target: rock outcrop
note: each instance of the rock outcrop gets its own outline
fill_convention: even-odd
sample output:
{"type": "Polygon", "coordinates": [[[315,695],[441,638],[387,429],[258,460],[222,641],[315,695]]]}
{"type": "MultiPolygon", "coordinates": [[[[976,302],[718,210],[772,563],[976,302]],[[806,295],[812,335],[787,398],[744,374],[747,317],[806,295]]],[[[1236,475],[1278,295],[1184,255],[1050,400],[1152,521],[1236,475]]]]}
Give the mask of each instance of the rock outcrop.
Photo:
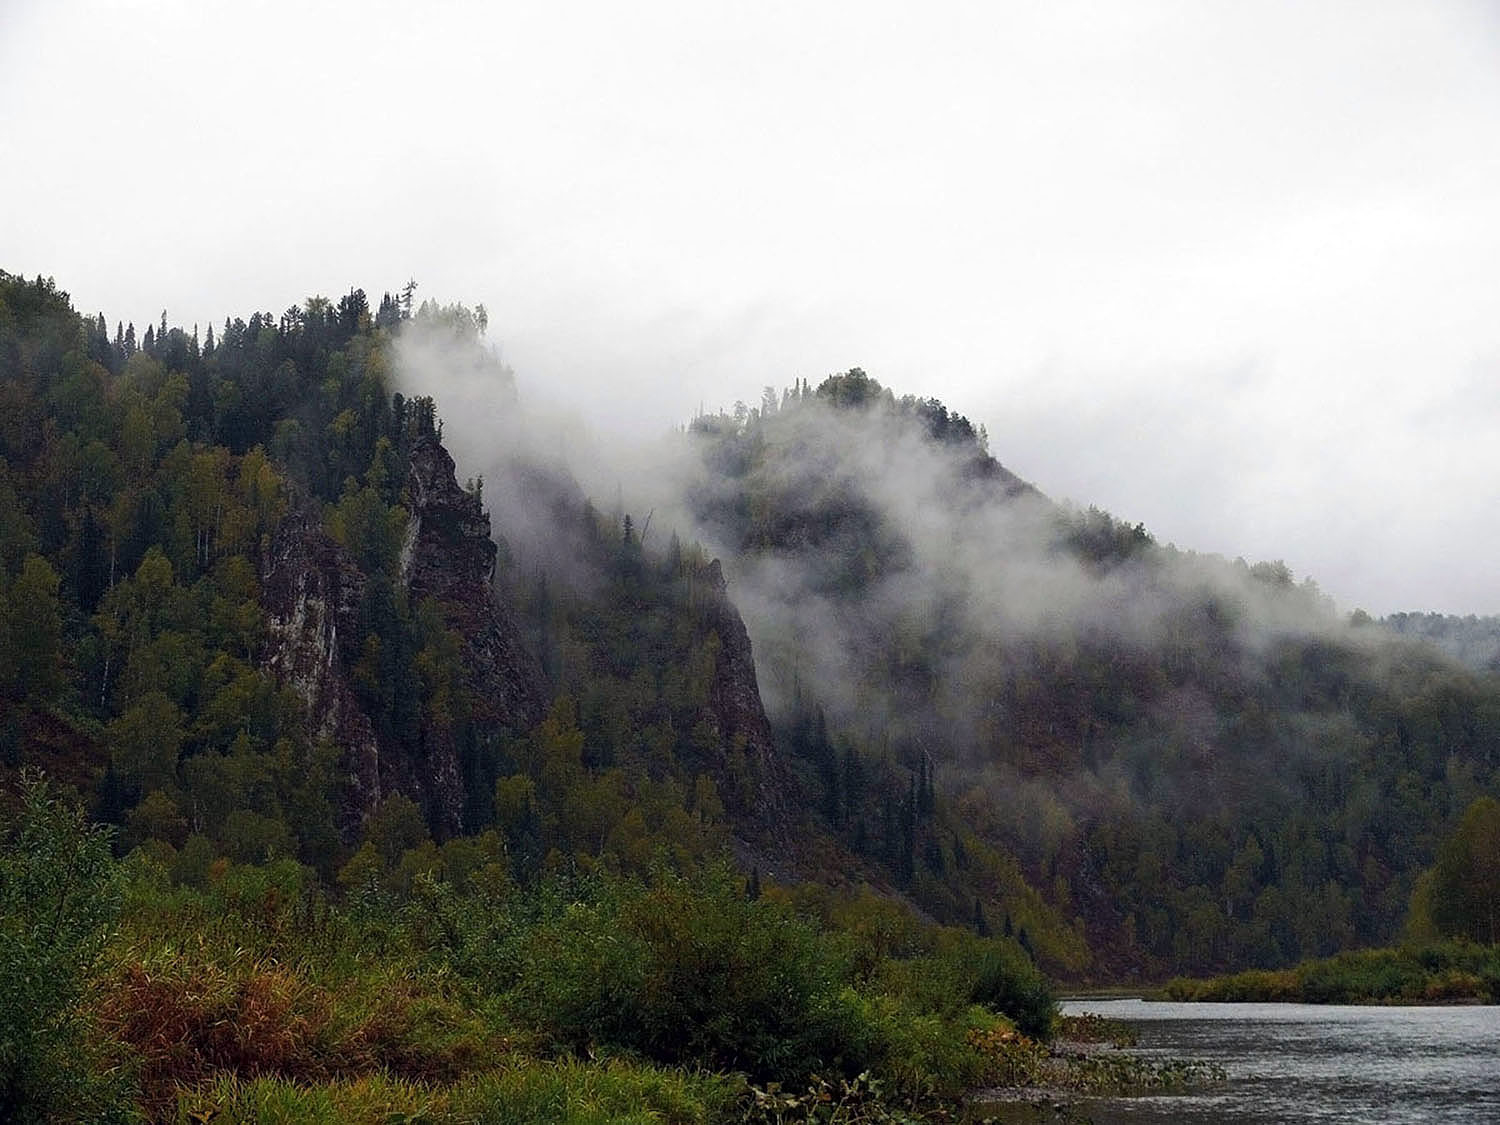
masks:
{"type": "Polygon", "coordinates": [[[492,586],[498,548],[491,537],[491,523],[478,498],[457,485],[453,459],[434,437],[420,437],[411,451],[408,483],[409,523],[401,563],[402,578],[413,602],[432,597],[442,608],[446,624],[462,636],[474,722],[525,730],[542,719],[548,695],[538,663],[523,644],[513,610],[497,597],[492,586]]]}
{"type": "Polygon", "coordinates": [[[267,611],[267,640],[262,663],[281,682],[291,685],[307,704],[315,737],[329,739],[340,748],[340,767],[344,780],[339,829],[347,840],[355,837],[363,820],[382,798],[381,753],[373,726],[353,693],[346,665],[345,648],[357,642],[366,580],[350,555],[324,531],[316,503],[303,498],[282,521],[261,559],[262,601],[267,611]]]}
{"type": "Polygon", "coordinates": [[[446,627],[461,637],[467,722],[461,732],[427,717],[400,742],[380,733],[360,705],[350,675],[363,641],[361,615],[369,581],[346,551],[324,531],[316,504],[304,500],[284,519],[261,561],[262,599],[268,611],[268,638],[262,665],[306,700],[316,736],[331,739],[339,748],[344,783],[339,826],[349,840],[385,794],[401,792],[419,803],[439,838],[463,832],[466,798],[463,754],[482,756],[503,731],[523,732],[543,716],[547,694],[540,668],[522,643],[512,612],[497,600],[491,584],[497,551],[481,501],[457,485],[453,461],[434,436],[415,439],[404,493],[409,519],[398,574],[412,607],[432,598],[446,627]]]}
{"type": "Polygon", "coordinates": [[[792,776],[779,755],[761,698],[747,627],[729,597],[720,562],[716,558],[699,570],[695,596],[697,609],[719,639],[721,647],[709,693],[708,710],[721,746],[743,753],[753,779],[753,791],[745,796],[745,818],[740,828],[747,841],[781,850],[785,861],[795,849],[796,839],[792,776]]]}

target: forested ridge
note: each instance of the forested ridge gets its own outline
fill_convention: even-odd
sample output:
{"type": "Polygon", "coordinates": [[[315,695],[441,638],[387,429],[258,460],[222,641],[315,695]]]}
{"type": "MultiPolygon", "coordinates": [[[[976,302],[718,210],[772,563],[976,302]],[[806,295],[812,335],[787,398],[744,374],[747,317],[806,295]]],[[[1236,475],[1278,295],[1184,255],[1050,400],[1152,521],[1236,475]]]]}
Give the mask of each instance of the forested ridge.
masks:
{"type": "Polygon", "coordinates": [[[1066,968],[1104,981],[1279,964],[1397,940],[1420,877],[1470,806],[1500,785],[1500,682],[1482,660],[1459,660],[1411,635],[1482,644],[1486,621],[1340,613],[1310,579],[1298,582],[1283,564],[1204,557],[1157,543],[1144,527],[1048,500],[993,459],[983,432],[936,401],[896,396],[858,368],[728,415],[700,418],[690,429],[701,471],[689,487],[701,534],[732,559],[737,590],[753,590],[762,676],[785,742],[803,762],[824,821],[858,853],[890,854],[889,810],[860,785],[866,761],[894,763],[937,793],[934,818],[893,865],[902,886],[938,916],[956,916],[948,887],[979,841],[1020,861],[1024,874],[1090,949],[1091,963],[1066,968]]]}
{"type": "Polygon", "coordinates": [[[443,385],[450,366],[481,379],[500,410],[519,410],[512,377],[487,344],[485,310],[356,291],[206,328],[125,326],[78,314],[52,280],[0,274],[0,750],[7,848],[0,870],[0,971],[21,1001],[0,1018],[0,1112],[18,1119],[179,1119],[210,1110],[250,1119],[291,1098],[309,1119],[606,1120],[650,1105],[659,1120],[824,1119],[751,1083],[830,1091],[866,1112],[935,1114],[963,1089],[998,1080],[1013,1032],[1044,1039],[1054,1021],[1046,976],[1108,981],[1284,963],[1394,939],[1402,928],[1494,941],[1485,848],[1500,749],[1500,683],[1365,618],[1347,619],[1278,564],[1223,563],[1157,545],[1145,528],[1053,503],[990,456],[985,432],[937,400],[895,396],[858,368],[693,423],[674,439],[680,505],[642,511],[590,495],[563,469],[509,453],[502,473],[455,465],[444,444],[443,385]],[[523,514],[547,551],[514,550],[490,509],[523,514]]]}

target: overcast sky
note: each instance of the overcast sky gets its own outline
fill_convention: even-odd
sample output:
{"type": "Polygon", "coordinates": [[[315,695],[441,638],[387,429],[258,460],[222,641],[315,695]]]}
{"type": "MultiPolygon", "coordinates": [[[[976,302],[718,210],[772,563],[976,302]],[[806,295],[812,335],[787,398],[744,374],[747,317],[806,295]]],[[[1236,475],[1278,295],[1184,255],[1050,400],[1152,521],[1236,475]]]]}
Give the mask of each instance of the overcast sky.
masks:
{"type": "Polygon", "coordinates": [[[859,365],[897,391],[936,395],[989,429],[995,454],[1050,495],[1099,505],[1184,547],[1286,562],[1350,608],[1500,613],[1500,4],[1478,2],[884,3],[382,3],[0,0],[0,269],[53,275],[82,311],[136,322],[206,323],[364,286],[374,297],[415,277],[421,296],[483,304],[524,394],[571,402],[595,425],[649,432],[789,382],[859,365]]]}

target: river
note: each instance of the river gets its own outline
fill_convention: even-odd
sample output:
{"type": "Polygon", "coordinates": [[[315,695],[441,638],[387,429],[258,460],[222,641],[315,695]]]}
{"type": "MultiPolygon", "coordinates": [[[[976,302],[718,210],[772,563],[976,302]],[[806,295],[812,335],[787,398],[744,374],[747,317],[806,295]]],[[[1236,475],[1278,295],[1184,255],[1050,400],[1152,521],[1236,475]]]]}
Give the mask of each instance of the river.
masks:
{"type": "Polygon", "coordinates": [[[1140,1035],[1134,1054],[1194,1059],[1219,1064],[1228,1073],[1227,1081],[1184,1095],[1075,1102],[1076,1111],[1099,1125],[1134,1122],[1212,1122],[1217,1125],[1246,1122],[1338,1122],[1363,1123],[1500,1122],[1500,1007],[1399,1007],[1145,1002],[1138,1000],[1078,1000],[1062,1005],[1066,1014],[1093,1013],[1130,1024],[1140,1035]]]}

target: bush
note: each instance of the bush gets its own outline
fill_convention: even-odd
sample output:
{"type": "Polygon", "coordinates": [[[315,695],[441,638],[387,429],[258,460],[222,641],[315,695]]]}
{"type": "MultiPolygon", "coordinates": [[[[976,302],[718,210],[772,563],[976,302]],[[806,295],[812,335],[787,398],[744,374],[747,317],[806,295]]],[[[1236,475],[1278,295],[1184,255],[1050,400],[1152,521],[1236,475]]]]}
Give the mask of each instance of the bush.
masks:
{"type": "Polygon", "coordinates": [[[971,947],[964,955],[970,970],[969,1000],[1010,1017],[1022,1033],[1033,1038],[1050,1039],[1057,1010],[1050,985],[1028,956],[1010,942],[993,939],[981,939],[970,943],[971,947]]]}
{"type": "Polygon", "coordinates": [[[0,1119],[9,1122],[123,1119],[124,1092],[118,1079],[108,1076],[79,1005],[110,933],[120,902],[118,870],[112,858],[109,831],[88,824],[82,812],[58,800],[37,773],[23,777],[18,813],[0,824],[0,998],[0,1119]]]}
{"type": "Polygon", "coordinates": [[[609,877],[578,884],[559,879],[510,905],[510,917],[488,943],[486,955],[468,961],[468,972],[492,974],[498,967],[512,1015],[556,1045],[580,1051],[598,1045],[634,1050],[658,1061],[732,1069],[791,1081],[825,1067],[859,1068],[871,1040],[845,990],[851,972],[839,944],[776,904],[746,899],[737,876],[722,870],[692,879],[661,873],[646,885],[609,877]]]}

